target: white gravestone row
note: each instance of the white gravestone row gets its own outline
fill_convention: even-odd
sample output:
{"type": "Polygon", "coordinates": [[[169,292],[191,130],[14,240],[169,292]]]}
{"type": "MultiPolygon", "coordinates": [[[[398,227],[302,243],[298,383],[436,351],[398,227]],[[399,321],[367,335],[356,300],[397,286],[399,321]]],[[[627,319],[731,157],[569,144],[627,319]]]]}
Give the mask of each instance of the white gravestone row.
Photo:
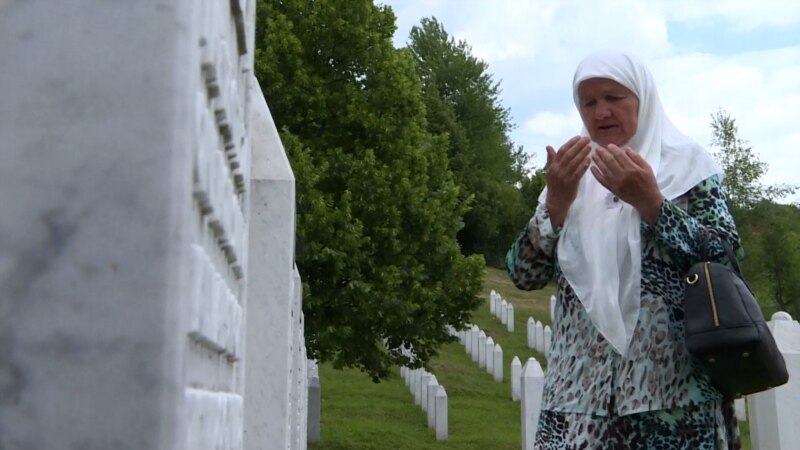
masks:
{"type": "Polygon", "coordinates": [[[457,336],[464,347],[466,352],[470,355],[473,361],[477,363],[480,368],[485,369],[488,374],[492,375],[495,381],[502,383],[504,374],[503,365],[503,350],[499,343],[494,342],[493,338],[486,335],[485,331],[481,330],[477,325],[470,325],[467,330],[455,331],[451,329],[450,334],[453,336],[457,336]]]}
{"type": "Polygon", "coordinates": [[[747,396],[747,406],[749,421],[752,450],[796,450],[800,441],[800,427],[798,427],[797,407],[800,403],[800,323],[784,312],[776,312],[772,317],[768,325],[783,356],[789,373],[789,382],[770,390],[747,396]]]}
{"type": "Polygon", "coordinates": [[[528,347],[534,349],[545,356],[549,356],[549,354],[552,331],[549,325],[543,325],[541,321],[536,321],[530,316],[527,322],[527,343],[528,347]]]}
{"type": "Polygon", "coordinates": [[[413,369],[403,366],[401,369],[401,376],[414,397],[415,404],[419,405],[426,414],[427,424],[428,428],[435,430],[436,438],[440,442],[448,439],[448,400],[445,388],[439,384],[436,376],[422,369],[413,369]]]}
{"type": "Polygon", "coordinates": [[[513,304],[502,298],[500,294],[493,290],[490,293],[490,299],[489,303],[490,307],[490,313],[498,319],[505,326],[509,332],[514,332],[514,309],[513,304]]]}
{"type": "Polygon", "coordinates": [[[305,448],[307,435],[306,425],[308,401],[307,366],[303,333],[302,284],[294,262],[295,188],[294,179],[277,131],[257,81],[251,82],[253,155],[250,188],[250,212],[247,284],[248,294],[246,332],[248,346],[259,350],[247,353],[247,361],[244,366],[246,383],[244,448],[305,448]]]}

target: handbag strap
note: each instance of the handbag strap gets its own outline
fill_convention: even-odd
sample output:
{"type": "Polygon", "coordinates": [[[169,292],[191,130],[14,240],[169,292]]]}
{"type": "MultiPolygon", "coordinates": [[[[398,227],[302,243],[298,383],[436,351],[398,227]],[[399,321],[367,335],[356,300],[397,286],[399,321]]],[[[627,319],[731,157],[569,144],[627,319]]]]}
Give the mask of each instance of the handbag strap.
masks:
{"type": "Polygon", "coordinates": [[[736,273],[742,276],[741,268],[729,242],[720,236],[715,230],[703,227],[699,229],[698,241],[701,258],[707,261],[709,260],[709,252],[710,242],[709,235],[713,235],[722,246],[729,261],[732,267],[736,273]]]}
{"type": "Polygon", "coordinates": [[[720,242],[725,251],[728,258],[732,267],[737,274],[741,277],[743,276],[738,260],[731,247],[730,243],[724,239],[720,239],[720,242]]]}

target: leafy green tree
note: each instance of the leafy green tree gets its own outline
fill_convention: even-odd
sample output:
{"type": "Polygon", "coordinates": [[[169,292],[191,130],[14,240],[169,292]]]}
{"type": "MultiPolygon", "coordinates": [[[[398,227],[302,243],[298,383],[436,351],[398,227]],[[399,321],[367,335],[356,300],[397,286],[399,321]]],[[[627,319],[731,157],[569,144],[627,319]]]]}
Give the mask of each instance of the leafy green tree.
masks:
{"type": "Polygon", "coordinates": [[[724,172],[723,184],[735,219],[746,255],[743,267],[745,276],[767,315],[779,310],[787,311],[795,317],[800,316],[800,229],[800,207],[777,204],[771,200],[796,192],[797,186],[783,185],[763,185],[760,180],[767,172],[767,164],[759,160],[747,142],[739,138],[735,120],[727,113],[721,110],[712,115],[713,144],[717,149],[715,155],[724,172]]]}
{"type": "Polygon", "coordinates": [[[777,204],[769,201],[762,201],[746,212],[747,217],[740,231],[744,234],[743,239],[747,255],[744,268],[749,283],[756,292],[767,315],[779,310],[788,312],[795,318],[800,317],[800,210],[797,206],[777,204]]]}
{"type": "Polygon", "coordinates": [[[389,375],[394,364],[424,365],[443,343],[452,340],[445,326],[462,327],[479,301],[483,264],[479,257],[462,257],[456,239],[465,209],[449,168],[445,140],[426,131],[425,112],[422,90],[409,53],[392,47],[395,17],[389,7],[373,5],[372,0],[258,0],[257,9],[255,71],[279,129],[297,181],[297,263],[305,284],[303,303],[309,357],[332,362],[335,367],[359,367],[376,381],[389,375]],[[417,359],[409,360],[401,350],[413,348],[417,359]]]}
{"type": "Polygon", "coordinates": [[[738,128],[733,117],[723,110],[718,110],[712,117],[711,125],[713,131],[712,144],[718,150],[713,154],[721,165],[724,172],[723,186],[727,192],[729,204],[735,209],[746,209],[751,208],[761,200],[770,200],[783,197],[796,191],[797,187],[786,185],[764,185],[759,181],[766,173],[768,168],[767,164],[759,159],[747,142],[738,137],[738,128]]]}
{"type": "Polygon", "coordinates": [[[525,176],[525,177],[520,184],[520,192],[522,196],[523,204],[528,205],[528,207],[535,207],[538,203],[538,199],[546,184],[546,172],[542,169],[538,169],[525,176]]]}
{"type": "Polygon", "coordinates": [[[515,148],[508,135],[513,128],[509,111],[499,103],[500,88],[488,72],[488,64],[472,56],[470,47],[463,41],[456,42],[435,18],[425,18],[411,32],[408,46],[414,58],[416,68],[423,87],[429,132],[447,137],[449,162],[460,190],[462,201],[471,207],[464,217],[465,226],[457,235],[464,254],[483,254],[489,263],[501,264],[509,244],[516,236],[533,206],[523,203],[519,186],[525,177],[526,156],[521,147],[515,148]]]}

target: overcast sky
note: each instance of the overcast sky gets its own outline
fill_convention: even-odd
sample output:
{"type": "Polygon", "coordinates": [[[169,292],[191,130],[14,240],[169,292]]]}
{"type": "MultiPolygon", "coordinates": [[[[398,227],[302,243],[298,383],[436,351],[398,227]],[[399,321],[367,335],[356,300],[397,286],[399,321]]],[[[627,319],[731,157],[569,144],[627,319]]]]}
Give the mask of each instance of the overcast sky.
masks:
{"type": "MultiPolygon", "coordinates": [[[[559,146],[581,129],[581,122],[572,102],[571,82],[576,63],[593,50],[616,49],[632,52],[644,60],[653,74],[667,113],[680,130],[702,144],[709,145],[711,138],[710,115],[722,107],[736,119],[740,138],[748,140],[760,159],[770,164],[764,182],[800,184],[800,0],[729,0],[725,1],[651,0],[376,0],[392,7],[397,17],[396,47],[405,46],[411,29],[424,17],[436,17],[450,35],[469,44],[474,55],[487,63],[495,81],[500,81],[502,105],[510,109],[515,129],[510,137],[533,155],[536,166],[544,165],[545,145],[559,146]]],[[[800,201],[800,193],[789,198],[800,201]]]]}

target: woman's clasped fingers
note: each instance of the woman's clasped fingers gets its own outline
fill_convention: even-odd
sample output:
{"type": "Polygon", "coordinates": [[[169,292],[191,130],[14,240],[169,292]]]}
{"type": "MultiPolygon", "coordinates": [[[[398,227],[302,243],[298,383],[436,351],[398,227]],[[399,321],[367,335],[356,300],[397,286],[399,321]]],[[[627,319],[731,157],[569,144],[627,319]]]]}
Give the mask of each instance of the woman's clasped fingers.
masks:
{"type": "Polygon", "coordinates": [[[595,165],[604,173],[606,177],[619,177],[623,175],[626,170],[635,166],[628,156],[618,147],[612,144],[608,147],[598,147],[593,158],[595,165]]]}
{"type": "Polygon", "coordinates": [[[562,156],[562,157],[568,153],[571,148],[577,147],[581,145],[581,141],[587,141],[590,139],[587,137],[575,136],[571,138],[560,147],[557,153],[562,156]]]}
{"type": "Polygon", "coordinates": [[[573,180],[580,177],[587,168],[590,162],[589,157],[591,150],[589,137],[576,137],[571,139],[559,149],[555,159],[558,165],[558,173],[566,179],[573,180]]]}

